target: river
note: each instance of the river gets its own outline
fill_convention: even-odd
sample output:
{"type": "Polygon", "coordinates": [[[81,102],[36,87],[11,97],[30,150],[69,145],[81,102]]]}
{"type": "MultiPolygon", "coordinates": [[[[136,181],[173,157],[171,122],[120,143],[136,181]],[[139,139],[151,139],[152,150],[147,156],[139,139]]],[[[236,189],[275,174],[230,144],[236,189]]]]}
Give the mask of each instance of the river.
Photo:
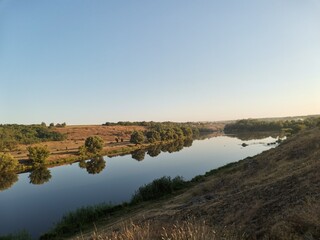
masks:
{"type": "Polygon", "coordinates": [[[155,147],[146,151],[137,151],[129,155],[104,158],[47,169],[39,169],[32,173],[24,173],[17,176],[0,176],[1,187],[0,194],[0,235],[17,232],[24,229],[36,238],[50,229],[66,212],[71,211],[83,206],[105,202],[115,204],[130,200],[133,193],[141,186],[163,176],[183,176],[184,180],[189,180],[195,176],[224,165],[262,152],[276,146],[267,144],[276,141],[275,135],[258,139],[245,138],[245,141],[235,137],[225,136],[219,136],[201,140],[197,140],[186,142],[181,141],[167,146],[155,147]],[[243,142],[248,144],[247,148],[242,146],[243,142]],[[7,179],[8,183],[2,183],[7,179]]]}

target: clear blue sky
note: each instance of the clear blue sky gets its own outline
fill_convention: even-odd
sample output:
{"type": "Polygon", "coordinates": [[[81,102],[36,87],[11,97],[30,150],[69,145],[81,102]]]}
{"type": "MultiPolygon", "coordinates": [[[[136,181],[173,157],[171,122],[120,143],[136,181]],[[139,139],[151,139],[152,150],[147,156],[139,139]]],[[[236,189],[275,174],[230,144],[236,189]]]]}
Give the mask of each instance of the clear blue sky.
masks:
{"type": "Polygon", "coordinates": [[[176,121],[208,121],[245,118],[315,114],[320,113],[320,2],[316,0],[216,0],[153,0],[118,0],[0,0],[0,123],[15,123],[66,122],[70,124],[100,124],[107,121],[133,120],[176,121]]]}

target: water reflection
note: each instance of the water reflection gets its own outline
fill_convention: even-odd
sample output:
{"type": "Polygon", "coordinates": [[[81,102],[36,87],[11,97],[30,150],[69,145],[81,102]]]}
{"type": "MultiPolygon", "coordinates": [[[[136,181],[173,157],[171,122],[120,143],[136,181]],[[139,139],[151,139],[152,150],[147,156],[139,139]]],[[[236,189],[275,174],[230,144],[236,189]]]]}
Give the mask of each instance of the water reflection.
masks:
{"type": "Polygon", "coordinates": [[[136,160],[140,161],[144,160],[146,152],[149,156],[154,157],[158,156],[161,152],[167,152],[171,153],[181,151],[184,147],[188,147],[192,146],[193,140],[191,139],[181,139],[176,141],[164,144],[159,144],[148,147],[150,148],[136,150],[132,152],[131,153],[132,158],[136,160]]]}
{"type": "Polygon", "coordinates": [[[254,139],[257,140],[266,138],[270,137],[275,138],[281,138],[285,137],[285,134],[280,132],[244,132],[242,133],[238,133],[230,135],[227,136],[232,137],[234,137],[239,139],[243,141],[254,140],[254,139]]]}
{"type": "Polygon", "coordinates": [[[47,181],[48,183],[52,176],[50,170],[44,166],[40,166],[36,168],[30,173],[29,178],[31,184],[40,185],[46,183],[47,181]]]}
{"type": "Polygon", "coordinates": [[[134,151],[131,153],[132,158],[138,161],[140,161],[144,160],[146,151],[147,150],[141,149],[134,151]]]}
{"type": "Polygon", "coordinates": [[[150,157],[154,157],[158,156],[161,152],[161,145],[154,145],[156,146],[151,146],[151,147],[147,149],[147,153],[150,157]]]}
{"type": "Polygon", "coordinates": [[[2,191],[8,189],[14,185],[18,180],[18,175],[16,173],[12,172],[1,172],[0,175],[0,191],[2,191]]]}
{"type": "Polygon", "coordinates": [[[84,169],[85,168],[89,174],[98,174],[103,171],[106,166],[106,162],[102,156],[97,156],[88,161],[85,161],[83,160],[79,162],[79,167],[84,169]]]}

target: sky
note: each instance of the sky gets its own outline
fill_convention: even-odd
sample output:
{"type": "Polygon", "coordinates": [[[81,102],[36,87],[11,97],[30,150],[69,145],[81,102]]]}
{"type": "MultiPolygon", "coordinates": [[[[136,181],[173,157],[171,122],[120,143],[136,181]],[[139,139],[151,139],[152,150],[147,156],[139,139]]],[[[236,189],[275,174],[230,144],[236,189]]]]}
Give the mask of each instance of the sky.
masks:
{"type": "Polygon", "coordinates": [[[46,122],[74,124],[99,124],[109,121],[214,121],[234,119],[320,114],[320,2],[316,0],[202,0],[198,1],[190,0],[108,0],[0,0],[0,123],[19,123],[26,124],[46,122]]]}

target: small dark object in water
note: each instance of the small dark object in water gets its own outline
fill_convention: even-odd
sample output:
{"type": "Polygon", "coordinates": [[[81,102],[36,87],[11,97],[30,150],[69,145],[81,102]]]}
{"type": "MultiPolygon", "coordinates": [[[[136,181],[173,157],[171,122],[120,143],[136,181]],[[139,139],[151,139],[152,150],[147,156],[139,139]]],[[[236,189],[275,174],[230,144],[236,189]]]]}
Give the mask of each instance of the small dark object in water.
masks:
{"type": "Polygon", "coordinates": [[[244,143],[243,142],[241,146],[244,147],[248,146],[248,144],[244,143]]]}

